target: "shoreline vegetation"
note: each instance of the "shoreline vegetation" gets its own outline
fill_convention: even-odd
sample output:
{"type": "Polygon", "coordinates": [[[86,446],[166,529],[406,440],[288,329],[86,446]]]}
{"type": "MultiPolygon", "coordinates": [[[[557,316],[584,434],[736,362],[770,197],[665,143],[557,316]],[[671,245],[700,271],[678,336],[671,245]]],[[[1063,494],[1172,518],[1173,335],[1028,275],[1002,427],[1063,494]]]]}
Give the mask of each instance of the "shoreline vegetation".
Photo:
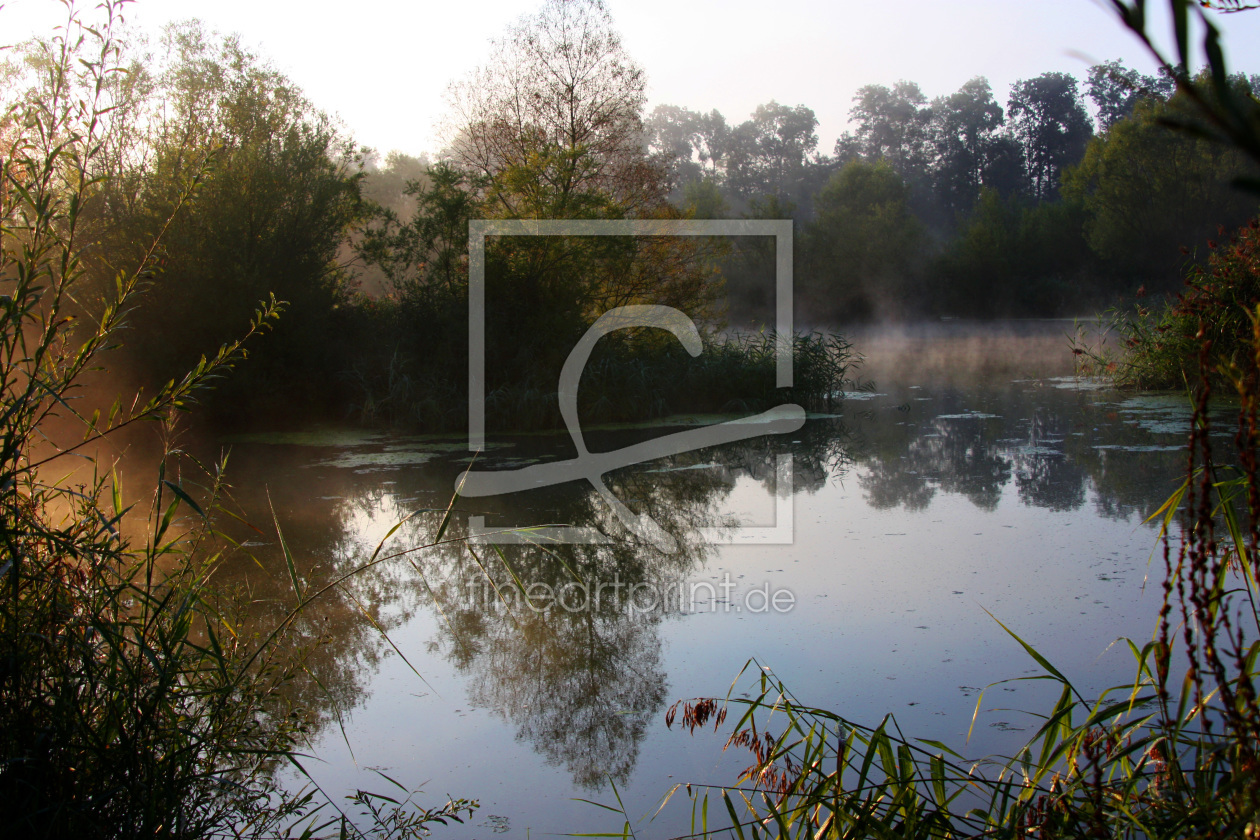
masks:
{"type": "MultiPolygon", "coordinates": [[[[1260,115],[1250,79],[1227,72],[1216,32],[1198,5],[1168,0],[1183,34],[1164,75],[1147,78],[1113,61],[1089,70],[1092,121],[1074,77],[1054,72],[1017,83],[1004,110],[982,78],[930,103],[914,83],[863,88],[854,104],[856,129],[819,154],[812,110],[767,103],[744,125],[664,105],[645,119],[645,81],[599,0],[552,0],[497,41],[489,63],[451,90],[459,128],[438,163],[394,154],[381,166],[261,57],[192,21],[168,28],[155,54],[121,20],[122,0],[105,0],[89,20],[69,4],[66,26],[5,56],[0,123],[0,379],[5,393],[0,435],[0,821],[33,837],[420,837],[477,809],[465,798],[426,808],[404,783],[334,801],[301,768],[313,713],[288,688],[328,691],[306,665],[322,639],[310,606],[351,592],[357,574],[398,554],[382,554],[329,580],[304,579],[271,512],[293,596],[268,632],[238,634],[242,592],[217,588],[216,570],[243,551],[215,527],[227,515],[223,464],[199,464],[171,445],[158,462],[149,508],[124,506],[114,468],[89,457],[92,445],[134,425],[157,424],[167,438],[194,403],[220,426],[244,428],[295,416],[440,432],[465,425],[469,219],[735,218],[793,219],[798,300],[815,319],[1061,314],[1084,299],[1106,305],[1146,291],[1168,297],[1189,257],[1190,291],[1120,322],[1126,356],[1078,345],[1079,355],[1122,384],[1188,381],[1195,404],[1185,484],[1162,509],[1165,606],[1152,643],[1134,646],[1136,680],[1092,702],[1031,647],[1024,648],[1063,693],[1028,749],[998,765],[971,765],[944,744],[908,741],[889,720],[871,729],[801,703],[771,671],[759,672],[755,698],[697,699],[669,713],[692,732],[741,710],[730,742],[755,758],[737,786],[687,790],[707,820],[705,790],[715,790],[735,836],[1171,836],[1258,831],[1260,721],[1253,675],[1260,654],[1256,554],[1260,549],[1260,323],[1254,225],[1226,244],[1208,238],[1255,215],[1260,115]],[[1208,399],[1224,389],[1242,401],[1231,465],[1209,446],[1208,399]],[[55,479],[63,456],[89,459],[90,481],[55,479]],[[1190,70],[1189,20],[1203,31],[1207,69],[1190,70]],[[292,766],[311,784],[295,792],[275,783],[278,767],[292,766]],[[133,388],[95,408],[101,379],[133,388]],[[1181,166],[1157,184],[1143,174],[1173,159],[1181,166]],[[1177,240],[1209,257],[1165,252],[1177,240]],[[575,52],[591,66],[554,61],[575,52]]],[[[827,413],[862,382],[856,348],[838,334],[794,335],[795,389],[774,389],[774,335],[742,328],[771,320],[764,286],[775,262],[767,241],[635,237],[499,237],[486,248],[488,421],[515,431],[559,426],[554,387],[568,351],[601,312],[644,301],[678,308],[706,327],[705,352],[693,359],[658,331],[631,331],[602,343],[584,372],[581,413],[595,423],[642,421],[683,413],[752,412],[790,401],[827,413]]],[[[1117,15],[1147,44],[1144,0],[1112,0],[1117,15]]],[[[431,541],[447,540],[448,507],[431,541]]]]}
{"type": "MultiPolygon", "coordinates": [[[[139,249],[137,262],[115,274],[115,294],[92,320],[68,315],[85,284],[92,249],[86,210],[104,184],[96,168],[110,111],[109,89],[119,56],[113,30],[119,4],[105,3],[91,28],[70,9],[66,26],[37,56],[44,83],[39,95],[9,107],[0,126],[6,152],[0,164],[0,280],[6,288],[0,313],[0,377],[4,396],[0,438],[0,821],[11,835],[34,838],[415,837],[472,813],[477,803],[457,798],[428,809],[394,779],[389,795],[358,790],[343,805],[310,782],[298,791],[278,786],[274,771],[288,764],[301,771],[311,712],[292,698],[292,685],[311,678],[305,661],[320,643],[308,608],[362,569],[321,586],[301,579],[288,558],[293,595],[271,632],[239,633],[245,593],[216,587],[216,572],[234,553],[215,523],[229,514],[222,463],[203,465],[170,446],[156,464],[151,504],[125,507],[115,466],[90,458],[94,445],[136,424],[160,424],[168,441],[177,418],[213,382],[245,359],[241,343],[266,329],[280,310],[274,299],[255,314],[246,332],[146,399],[119,403],[106,413],[85,414],[77,408],[81,382],[119,338],[125,318],[162,263],[160,238],[139,249]],[[60,478],[68,460],[87,460],[92,466],[87,481],[60,478]]],[[[196,180],[174,203],[177,210],[195,190],[196,180]]]]}

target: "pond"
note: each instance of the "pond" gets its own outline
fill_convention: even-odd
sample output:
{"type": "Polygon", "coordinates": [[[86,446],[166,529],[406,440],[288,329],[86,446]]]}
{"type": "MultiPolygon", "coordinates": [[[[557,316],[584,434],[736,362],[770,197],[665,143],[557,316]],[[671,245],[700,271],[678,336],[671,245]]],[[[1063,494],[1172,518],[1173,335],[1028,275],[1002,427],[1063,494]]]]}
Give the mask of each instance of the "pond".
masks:
{"type": "MultiPolygon", "coordinates": [[[[613,781],[634,821],[651,814],[674,783],[732,783],[751,758],[722,749],[727,732],[668,730],[664,712],[678,699],[725,694],[750,658],[775,672],[800,699],[872,725],[891,712],[906,735],[943,740],[971,757],[1013,750],[1034,732],[1032,712],[1048,708],[1052,687],[1025,681],[989,688],[967,742],[980,690],[996,681],[1037,673],[1036,665],[996,620],[1018,632],[1089,695],[1132,677],[1132,658],[1118,638],[1149,639],[1161,601],[1162,564],[1148,517],[1178,485],[1189,406],[1184,396],[1121,393],[1073,377],[1063,323],[858,332],[875,391],[851,396],[836,415],[810,418],[801,429],[629,466],[606,476],[609,492],[636,513],[649,515],[673,540],[666,548],[636,538],[588,482],[572,482],[505,496],[458,499],[444,536],[477,538],[424,548],[439,530],[457,478],[473,459],[462,439],[322,431],[232,438],[231,472],[238,503],[258,525],[224,579],[247,585],[260,622],[281,613],[293,594],[267,506],[271,504],[305,581],[321,581],[366,562],[384,539],[383,561],[323,596],[304,621],[312,686],[296,687],[322,714],[307,769],[329,793],[390,789],[375,771],[426,791],[421,804],[438,805],[449,795],[481,800],[471,823],[440,832],[452,838],[620,830],[620,818],[576,799],[613,803],[613,781]],[[501,532],[535,526],[565,526],[582,531],[501,532]]],[[[563,435],[491,436],[473,469],[512,469],[574,457],[573,444],[563,435]]],[[[680,792],[646,829],[646,837],[689,833],[691,804],[680,792]]],[[[673,430],[662,428],[586,431],[590,451],[611,451],[673,430]]]]}

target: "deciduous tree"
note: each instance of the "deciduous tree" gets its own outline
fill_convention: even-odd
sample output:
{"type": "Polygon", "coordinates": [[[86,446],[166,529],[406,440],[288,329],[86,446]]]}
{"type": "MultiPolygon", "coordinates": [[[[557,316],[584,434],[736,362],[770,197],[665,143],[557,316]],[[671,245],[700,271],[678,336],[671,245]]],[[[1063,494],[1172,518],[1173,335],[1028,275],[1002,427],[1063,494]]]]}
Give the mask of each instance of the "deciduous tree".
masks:
{"type": "MultiPolygon", "coordinates": [[[[903,178],[910,179],[925,172],[930,158],[929,127],[931,120],[931,109],[918,84],[902,80],[891,88],[881,85],[868,85],[860,89],[854,98],[854,104],[850,111],[850,119],[858,125],[854,133],[854,149],[870,163],[883,159],[903,178]]],[[[836,155],[840,158],[845,137],[837,145],[836,155]]]]}
{"type": "Polygon", "coordinates": [[[450,155],[455,163],[486,179],[489,203],[502,216],[516,218],[590,218],[641,215],[659,207],[664,197],[665,173],[649,159],[642,145],[645,73],[625,50],[602,0],[550,0],[538,14],[521,19],[494,47],[491,61],[449,89],[452,112],[450,155]]]}
{"type": "Polygon", "coordinates": [[[1056,196],[1059,176],[1064,167],[1079,160],[1092,134],[1092,129],[1078,90],[1076,79],[1069,74],[1057,72],[1047,72],[1033,79],[1019,81],[1013,86],[1008,104],[1008,115],[1013,135],[1022,145],[1028,189],[1031,195],[1038,200],[1046,200],[1056,196]]]}
{"type": "MultiPolygon", "coordinates": [[[[194,201],[174,217],[164,236],[164,269],[153,276],[151,289],[129,319],[125,350],[145,379],[161,383],[195,363],[208,348],[217,347],[246,327],[257,304],[271,295],[288,302],[287,315],[252,354],[247,381],[226,383],[240,399],[259,392],[296,397],[295,381],[315,383],[317,378],[292,379],[292,371],[335,367],[335,351],[328,340],[331,313],[344,299],[348,276],[338,260],[338,250],[362,215],[359,164],[354,148],[288,79],[244,48],[235,37],[222,38],[191,21],[168,29],[161,44],[167,56],[155,66],[151,99],[128,118],[144,120],[147,131],[137,140],[143,147],[121,162],[94,206],[102,232],[97,257],[106,267],[137,259],[133,244],[158,234],[190,180],[201,179],[194,201]]],[[[323,398],[315,384],[302,397],[323,398]]]]}
{"type": "Polygon", "coordinates": [[[920,258],[924,243],[924,230],[909,209],[909,187],[885,160],[873,164],[854,160],[834,175],[816,199],[817,216],[807,229],[804,245],[808,277],[807,290],[819,313],[847,320],[875,315],[899,315],[913,310],[919,302],[920,258]]]}
{"type": "Polygon", "coordinates": [[[954,94],[934,100],[931,107],[930,135],[935,158],[933,176],[935,197],[947,210],[956,214],[969,212],[978,198],[981,188],[988,186],[1006,195],[1017,189],[1020,170],[1020,148],[1004,131],[1005,122],[1003,108],[995,101],[987,79],[979,77],[968,82],[954,94]]]}
{"type": "MultiPolygon", "coordinates": [[[[1178,284],[1183,261],[1182,249],[1202,252],[1221,224],[1233,228],[1257,211],[1256,198],[1232,189],[1231,180],[1256,172],[1239,151],[1188,133],[1171,131],[1165,122],[1192,119],[1186,97],[1180,93],[1167,102],[1152,98],[1137,102],[1133,114],[1114,123],[1108,132],[1092,140],[1080,165],[1064,173],[1064,193],[1082,201],[1087,213],[1087,237],[1092,248],[1134,279],[1132,284],[1171,288],[1178,284]]],[[[1239,76],[1234,83],[1241,88],[1246,82],[1239,76]]]]}

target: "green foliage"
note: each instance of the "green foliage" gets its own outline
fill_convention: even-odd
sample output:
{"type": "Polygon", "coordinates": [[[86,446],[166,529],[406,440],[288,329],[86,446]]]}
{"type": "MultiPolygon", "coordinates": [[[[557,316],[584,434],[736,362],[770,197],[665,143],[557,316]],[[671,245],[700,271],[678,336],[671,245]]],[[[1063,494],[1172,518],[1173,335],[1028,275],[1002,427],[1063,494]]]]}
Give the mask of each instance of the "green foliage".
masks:
{"type": "Polygon", "coordinates": [[[1024,152],[1024,166],[1030,195],[1041,200],[1052,198],[1057,192],[1059,176],[1066,167],[1080,158],[1092,134],[1092,128],[1081,99],[1075,78],[1065,73],[1047,72],[1035,78],[1018,82],[1013,86],[1008,107],[1012,133],[1021,142],[1024,152]]]}
{"type": "Polygon", "coordinates": [[[866,85],[855,94],[849,117],[859,125],[853,139],[862,158],[871,163],[884,160],[903,178],[910,179],[925,172],[931,152],[930,130],[932,114],[926,98],[916,83],[902,80],[891,88],[881,85],[866,85]]]}
{"type": "MultiPolygon", "coordinates": [[[[390,301],[361,302],[347,321],[356,335],[375,335],[353,366],[361,419],[456,428],[464,421],[468,223],[475,218],[573,219],[680,218],[685,214],[667,203],[667,170],[641,148],[642,72],[626,57],[602,3],[548,4],[540,14],[522,21],[497,48],[493,61],[455,89],[457,129],[451,161],[434,167],[407,187],[416,207],[409,220],[387,211],[374,220],[358,251],[381,269],[394,287],[390,301]]],[[[709,330],[719,323],[718,299],[723,286],[715,266],[725,247],[693,237],[498,237],[489,238],[485,258],[486,401],[489,423],[517,430],[558,425],[555,385],[566,356],[591,323],[611,308],[641,303],[673,306],[709,330]]],[[[702,358],[692,361],[661,337],[605,341],[582,401],[596,419],[641,421],[677,411],[717,411],[731,404],[778,403],[791,397],[774,393],[761,340],[711,341],[702,358]]],[[[748,176],[776,183],[791,179],[816,141],[812,111],[773,105],[759,110],[749,143],[759,151],[748,176]]],[[[704,119],[675,110],[656,114],[657,139],[689,156],[701,140],[704,119]]],[[[695,215],[719,215],[724,204],[712,181],[694,181],[689,188],[695,215]]],[[[799,392],[826,404],[845,376],[819,375],[818,389],[799,392]]],[[[801,348],[828,347],[832,357],[848,357],[832,339],[800,338],[801,348]]],[[[783,200],[776,194],[753,204],[753,213],[779,214],[783,200]]]]}
{"type": "Polygon", "coordinates": [[[727,184],[737,196],[747,200],[762,196],[774,196],[785,201],[798,201],[805,197],[799,193],[811,155],[817,147],[817,119],[812,109],[802,105],[791,107],[772,101],[757,107],[749,120],[732,129],[727,138],[726,169],[727,184]]]}
{"type": "Polygon", "coordinates": [[[684,187],[682,205],[689,217],[699,219],[716,219],[727,218],[728,206],[719,186],[714,179],[706,177],[689,181],[684,187]]]}
{"type": "Polygon", "coordinates": [[[467,284],[468,222],[484,213],[484,200],[478,192],[481,180],[446,163],[440,163],[424,170],[422,177],[409,181],[403,192],[415,202],[412,218],[404,222],[392,211],[383,207],[358,246],[359,254],[366,260],[381,267],[395,295],[406,298],[429,299],[437,297],[457,297],[467,284]]]}
{"type": "MultiPolygon", "coordinates": [[[[1242,152],[1194,134],[1168,130],[1169,121],[1190,121],[1193,107],[1183,92],[1168,100],[1140,99],[1130,115],[1114,123],[1107,133],[1092,140],[1080,164],[1064,173],[1063,194],[1082,203],[1087,214],[1085,230],[1091,248],[1114,265],[1113,272],[1134,278],[1132,283],[1161,291],[1176,286],[1178,254],[1199,249],[1220,224],[1232,228],[1256,212],[1256,199],[1232,189],[1231,182],[1253,171],[1242,152]]],[[[1239,76],[1232,81],[1241,96],[1247,83],[1239,76]]],[[[1200,74],[1199,84],[1207,84],[1206,74],[1200,74]]]]}
{"type": "Polygon", "coordinates": [[[1091,256],[1081,233],[1083,217],[1080,205],[1071,201],[1034,204],[1017,197],[1003,199],[995,191],[986,190],[955,240],[948,245],[935,264],[933,273],[941,282],[932,290],[937,309],[956,315],[1005,316],[1067,311],[1087,305],[1091,289],[1084,281],[1091,265],[1091,256]]]}
{"type": "Polygon", "coordinates": [[[1253,350],[1251,339],[1251,319],[1254,308],[1260,300],[1260,221],[1253,220],[1225,242],[1210,241],[1212,249],[1206,266],[1191,266],[1187,276],[1184,290],[1169,302],[1149,308],[1139,304],[1132,313],[1113,310],[1099,334],[1114,334],[1124,348],[1120,354],[1111,351],[1101,342],[1093,344],[1078,336],[1073,346],[1082,374],[1105,376],[1123,387],[1156,388],[1182,388],[1202,369],[1204,354],[1212,364],[1206,371],[1217,383],[1224,382],[1233,369],[1246,365],[1253,350]]]}
{"type": "MultiPolygon", "coordinates": [[[[1222,250],[1210,256],[1207,269],[1192,268],[1186,284],[1191,288],[1173,303],[1154,311],[1139,307],[1134,320],[1114,312],[1110,322],[1122,338],[1127,353],[1119,358],[1100,344],[1094,347],[1079,339],[1074,349],[1087,372],[1106,375],[1121,383],[1170,386],[1185,381],[1187,371],[1197,368],[1200,374],[1217,379],[1245,353],[1246,329],[1242,328],[1256,302],[1254,252],[1256,237],[1255,227],[1247,227],[1222,250]]],[[[1118,17],[1174,80],[1184,110],[1163,120],[1165,124],[1195,137],[1217,143],[1248,158],[1252,167],[1260,164],[1260,105],[1247,83],[1229,73],[1220,41],[1220,32],[1203,11],[1186,0],[1169,0],[1176,27],[1175,53],[1169,57],[1155,44],[1147,30],[1146,0],[1111,0],[1118,17]],[[1200,24],[1207,69],[1196,77],[1190,75],[1191,20],[1200,24]]],[[[1260,192],[1260,183],[1244,175],[1234,183],[1254,195],[1260,192]]],[[[1251,8],[1246,3],[1204,3],[1200,6],[1236,11],[1251,8]]]]}
{"type": "MultiPolygon", "coordinates": [[[[1260,104],[1250,89],[1240,88],[1231,77],[1225,58],[1219,30],[1203,10],[1210,9],[1237,12],[1255,8],[1254,4],[1241,0],[1197,0],[1169,0],[1169,8],[1174,25],[1174,51],[1170,54],[1155,44],[1148,29],[1147,0],[1110,0],[1110,5],[1124,26],[1134,34],[1150,55],[1171,77],[1193,111],[1191,121],[1171,120],[1170,125],[1236,148],[1256,163],[1260,163],[1260,104]],[[1206,78],[1196,83],[1190,70],[1196,50],[1206,59],[1206,78]],[[1192,40],[1193,24],[1198,24],[1202,43],[1195,45],[1192,40]]],[[[1251,178],[1240,181],[1239,185],[1254,193],[1260,192],[1260,182],[1251,178]]]]}
{"type": "Polygon", "coordinates": [[[664,798],[684,789],[693,801],[693,822],[718,824],[730,836],[764,838],[992,837],[996,838],[1101,836],[1132,838],[1227,836],[1253,831],[1260,820],[1260,790],[1254,773],[1256,721],[1254,696],[1249,694],[1256,649],[1253,644],[1244,676],[1226,679],[1235,711],[1197,691],[1192,666],[1180,697],[1167,690],[1170,649],[1166,636],[1140,649],[1130,642],[1138,672],[1134,682],[1109,689],[1093,701],[1086,700],[1052,664],[1008,630],[1042,670],[1031,678],[1059,685],[1059,698],[1035,734],[1014,756],[970,761],[941,742],[905,737],[891,715],[872,729],[801,701],[769,670],[752,660],[745,668],[760,672],[751,687],[738,682],[725,700],[702,699],[675,704],[666,717],[671,726],[680,708],[683,727],[693,731],[712,721],[716,732],[732,710],[740,713],[726,746],[748,749],[753,761],[733,787],[679,783],[664,798]],[[721,801],[725,813],[709,814],[710,798],[721,801]]]}
{"type": "Polygon", "coordinates": [[[1156,77],[1147,76],[1125,67],[1119,61],[1113,60],[1089,68],[1086,85],[1089,95],[1098,109],[1098,127],[1100,132],[1105,133],[1118,121],[1129,116],[1138,104],[1144,101],[1157,102],[1167,100],[1173,93],[1175,87],[1169,74],[1163,73],[1156,77]]]}
{"type": "MultiPolygon", "coordinates": [[[[68,315],[87,283],[93,241],[86,203],[111,187],[101,174],[110,87],[120,53],[112,35],[119,5],[106,2],[98,26],[82,24],[72,7],[60,35],[36,47],[46,84],[6,108],[1,121],[8,150],[0,164],[0,383],[4,409],[0,417],[0,822],[15,836],[42,838],[355,837],[414,837],[426,835],[433,824],[462,819],[476,804],[456,799],[434,810],[360,791],[351,798],[364,814],[360,825],[313,787],[295,793],[278,790],[271,773],[282,761],[296,765],[308,717],[283,691],[303,667],[279,644],[309,603],[327,590],[297,592],[297,605],[269,635],[241,633],[233,601],[209,585],[222,560],[213,526],[223,490],[221,466],[206,470],[168,450],[160,464],[148,513],[125,506],[117,475],[94,459],[95,443],[131,424],[169,419],[243,356],[241,339],[231,341],[145,400],[88,417],[75,408],[81,379],[116,340],[142,289],[161,269],[156,240],[131,244],[137,263],[114,276],[114,292],[93,320],[68,315]],[[72,459],[81,470],[63,475],[72,459]]],[[[246,338],[267,328],[279,311],[273,298],[246,322],[246,338]]],[[[187,190],[172,201],[176,211],[188,200],[187,190]]]]}
{"type": "Polygon", "coordinates": [[[815,200],[817,217],[806,229],[803,246],[812,288],[807,288],[818,314],[848,319],[897,314],[911,307],[921,292],[921,257],[926,244],[924,230],[909,208],[909,189],[889,164],[881,161],[874,165],[855,160],[836,173],[815,200]]]}
{"type": "MultiPolygon", "coordinates": [[[[706,334],[703,351],[694,358],[665,333],[649,332],[604,337],[586,366],[578,395],[579,414],[585,423],[624,423],[658,419],[680,414],[748,413],[791,402],[824,412],[836,409],[845,392],[870,387],[858,374],[862,357],[840,335],[816,333],[796,336],[794,343],[794,388],[775,388],[775,337],[770,332],[728,337],[706,334]]],[[[463,306],[426,309],[414,298],[358,306],[350,331],[382,355],[363,354],[356,361],[359,421],[417,429],[466,429],[466,383],[434,359],[447,358],[453,366],[466,343],[466,335],[451,336],[459,327],[463,306]],[[410,327],[420,317],[429,317],[430,333],[418,337],[410,327]],[[436,339],[447,335],[455,349],[436,339]]],[[[555,375],[548,379],[536,352],[530,351],[514,364],[521,378],[496,377],[485,402],[488,427],[512,432],[562,427],[556,390],[562,354],[552,359],[555,375]]]]}
{"type": "Polygon", "coordinates": [[[248,367],[226,384],[217,405],[237,411],[266,394],[277,402],[318,406],[325,397],[316,385],[339,364],[339,347],[327,338],[335,332],[335,310],[345,302],[348,276],[337,259],[348,229],[363,217],[358,169],[352,148],[288,80],[232,39],[208,33],[195,22],[171,26],[164,35],[167,63],[136,70],[151,78],[150,94],[112,124],[151,125],[135,142],[136,153],[122,160],[101,162],[105,181],[91,205],[102,242],[96,255],[98,296],[110,294],[109,271],[136,259],[135,245],[163,232],[160,256],[163,271],[151,278],[145,299],[130,313],[126,358],[146,385],[162,384],[195,362],[204,348],[222,343],[243,328],[256,301],[272,295],[286,302],[288,317],[255,351],[248,367]],[[195,179],[197,200],[168,224],[177,196],[195,179]]]}
{"type": "MultiPolygon", "coordinates": [[[[693,358],[675,344],[645,347],[633,340],[616,343],[591,361],[583,376],[579,397],[580,415],[594,422],[615,422],[663,417],[686,412],[695,413],[730,412],[751,413],[791,402],[811,410],[830,411],[838,407],[846,392],[871,387],[856,375],[862,359],[842,337],[817,333],[795,336],[793,344],[793,389],[775,389],[776,339],[772,331],[706,342],[700,356],[693,358]]],[[[558,414],[549,420],[556,425],[558,414]]]]}
{"type": "Polygon", "coordinates": [[[933,176],[935,197],[945,210],[955,214],[971,212],[985,187],[1007,195],[1019,192],[1022,179],[1020,147],[1012,138],[1004,133],[1004,112],[994,98],[987,79],[980,77],[968,81],[957,93],[933,101],[931,111],[938,162],[933,176]]]}
{"type": "MultiPolygon", "coordinates": [[[[677,177],[673,199],[707,216],[719,212],[765,218],[757,203],[772,195],[809,238],[798,262],[805,317],[817,319],[936,316],[1064,315],[1111,303],[1141,285],[1162,291],[1172,285],[1182,265],[1181,246],[1197,247],[1216,226],[1238,224],[1253,204],[1226,189],[1230,179],[1251,171],[1239,165],[1242,154],[1204,140],[1227,124],[1242,132],[1247,96],[1239,78],[1229,82],[1224,98],[1209,67],[1197,88],[1224,108],[1219,120],[1199,121],[1194,134],[1167,132],[1170,123],[1190,123],[1190,110],[1203,104],[1185,91],[1175,94],[1172,71],[1149,77],[1112,60],[1089,68],[1086,87],[1099,116],[1096,137],[1076,78],[1055,71],[1015,83],[1003,109],[983,77],[970,80],[955,93],[930,100],[914,82],[865,86],[856,93],[850,115],[855,129],[838,140],[831,156],[817,154],[807,133],[809,119],[786,120],[788,109],[768,102],[746,123],[726,131],[722,117],[661,105],[649,122],[649,144],[677,177]],[[842,230],[829,220],[826,194],[844,165],[889,166],[906,187],[907,225],[890,225],[879,202],[850,209],[842,230]],[[980,206],[986,190],[1008,203],[1007,234],[997,234],[993,202],[980,206]],[[890,246],[890,229],[905,233],[900,260],[919,267],[899,265],[890,246]],[[1009,253],[980,253],[984,239],[1006,241],[1009,253]],[[801,130],[776,129],[773,114],[801,130]],[[873,238],[867,254],[861,246],[860,228],[873,238]]],[[[770,301],[744,293],[761,260],[755,248],[740,247],[723,265],[736,322],[769,318],[770,301]]]]}

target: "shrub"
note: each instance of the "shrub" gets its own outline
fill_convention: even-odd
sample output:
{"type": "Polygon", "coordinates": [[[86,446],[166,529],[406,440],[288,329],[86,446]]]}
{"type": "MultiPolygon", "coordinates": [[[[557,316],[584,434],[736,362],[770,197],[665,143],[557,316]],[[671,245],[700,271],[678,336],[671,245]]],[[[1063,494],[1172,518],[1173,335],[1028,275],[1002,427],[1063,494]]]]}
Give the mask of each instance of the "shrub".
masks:
{"type": "MultiPolygon", "coordinates": [[[[362,837],[362,831],[333,802],[316,800],[316,789],[288,793],[276,787],[270,771],[281,761],[295,762],[307,718],[281,691],[299,667],[277,642],[320,591],[303,591],[288,557],[297,603],[271,633],[255,638],[236,634],[231,602],[208,585],[221,556],[209,550],[222,472],[212,468],[202,489],[185,479],[172,452],[159,465],[153,503],[143,523],[123,502],[116,476],[90,457],[99,440],[139,421],[169,420],[242,356],[242,340],[229,342],[146,400],[88,416],[74,404],[80,381],[114,342],[141,289],[154,275],[158,242],[140,248],[139,268],[117,274],[113,294],[96,320],[66,315],[86,275],[85,202],[104,186],[97,173],[118,51],[112,33],[120,4],[106,1],[101,24],[91,28],[70,8],[67,24],[38,54],[43,82],[0,116],[0,288],[0,630],[0,824],[18,836],[96,838],[329,835],[362,837]],[[87,478],[61,478],[69,454],[86,459],[87,478]],[[64,444],[66,425],[83,433],[64,444]]],[[[359,791],[353,799],[381,835],[416,836],[475,805],[459,799],[431,811],[359,791]]],[[[256,313],[246,337],[265,328],[279,313],[274,298],[256,313]]]]}
{"type": "Polygon", "coordinates": [[[1165,305],[1148,308],[1139,304],[1131,315],[1113,310],[1105,328],[1119,337],[1124,350],[1118,355],[1101,344],[1092,345],[1078,337],[1074,347],[1080,371],[1088,375],[1102,375],[1125,387],[1156,388],[1182,387],[1200,368],[1220,385],[1231,367],[1244,363],[1252,350],[1250,339],[1251,315],[1260,298],[1260,220],[1254,220],[1228,239],[1210,242],[1211,253],[1205,266],[1191,266],[1185,281],[1185,289],[1165,305]],[[1202,354],[1207,354],[1210,364],[1203,366],[1202,354]]]}

